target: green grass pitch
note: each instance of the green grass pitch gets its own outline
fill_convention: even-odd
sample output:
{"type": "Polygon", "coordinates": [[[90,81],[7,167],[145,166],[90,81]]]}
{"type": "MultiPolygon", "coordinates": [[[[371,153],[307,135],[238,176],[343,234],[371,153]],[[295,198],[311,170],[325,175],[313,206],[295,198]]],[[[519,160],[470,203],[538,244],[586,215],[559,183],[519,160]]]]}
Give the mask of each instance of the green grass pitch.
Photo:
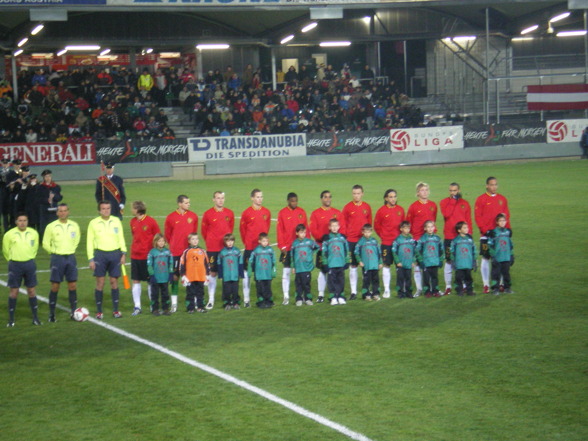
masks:
{"type": "MultiPolygon", "coordinates": [[[[422,180],[431,184],[431,199],[437,202],[446,196],[449,182],[460,182],[464,197],[473,205],[489,175],[499,178],[499,191],[509,198],[517,261],[512,271],[515,295],[482,296],[480,275],[475,274],[476,297],[402,300],[394,298],[370,303],[358,301],[334,308],[325,303],[309,307],[277,306],[270,310],[245,309],[227,312],[220,309],[220,291],[217,287],[217,308],[204,315],[178,312],[171,317],[132,316],[131,292],[122,290],[123,320],[110,318],[109,290],[105,290],[106,322],[248,382],[377,441],[446,440],[588,440],[587,405],[588,279],[586,269],[588,210],[588,161],[561,160],[538,162],[394,169],[299,176],[269,176],[185,182],[127,182],[128,203],[141,198],[162,226],[164,217],[176,208],[175,197],[183,192],[191,198],[192,208],[201,218],[217,188],[226,192],[226,204],[238,216],[250,204],[249,193],[256,186],[264,192],[264,202],[275,218],[290,191],[298,192],[301,207],[309,213],[319,206],[319,193],[326,188],[333,192],[333,206],[340,208],[351,199],[351,186],[360,183],[375,214],[386,188],[398,189],[399,204],[406,208],[414,201],[415,184],[422,180]]],[[[220,379],[93,324],[72,322],[64,311],[58,311],[58,323],[46,323],[48,306],[40,304],[43,327],[32,326],[26,297],[19,296],[15,328],[0,328],[0,440],[138,440],[208,441],[345,440],[346,436],[220,379]]],[[[64,185],[63,193],[83,231],[96,212],[92,185],[64,185]]],[[[89,270],[80,270],[79,305],[93,310],[93,279],[89,270]]],[[[39,273],[38,294],[48,296],[48,273],[39,273]]],[[[85,234],[78,252],[78,265],[86,267],[85,234]]],[[[7,319],[7,288],[0,304],[0,320],[7,319]]],[[[38,268],[48,270],[48,256],[40,250],[38,268]]],[[[281,300],[280,278],[273,282],[274,298],[281,300]]],[[[63,283],[58,303],[68,304],[63,283]]],[[[2,258],[0,279],[6,280],[6,263],[2,258]]]]}

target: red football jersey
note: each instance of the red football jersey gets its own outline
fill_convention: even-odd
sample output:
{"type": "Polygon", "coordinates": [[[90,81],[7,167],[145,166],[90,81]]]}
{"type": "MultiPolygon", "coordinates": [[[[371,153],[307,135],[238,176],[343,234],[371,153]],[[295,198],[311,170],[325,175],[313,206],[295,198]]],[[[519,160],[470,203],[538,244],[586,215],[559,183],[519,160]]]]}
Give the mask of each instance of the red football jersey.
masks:
{"type": "Polygon", "coordinates": [[[299,207],[293,210],[287,206],[281,210],[278,215],[277,228],[277,233],[278,249],[286,251],[290,251],[292,243],[296,238],[296,229],[297,225],[302,224],[308,229],[307,216],[305,210],[299,207]]]}
{"type": "Polygon", "coordinates": [[[147,260],[148,254],[153,247],[153,238],[156,234],[161,232],[158,224],[155,219],[144,214],[140,219],[135,217],[130,220],[130,224],[132,236],[131,253],[131,258],[139,260],[147,260]]]}
{"type": "Polygon", "coordinates": [[[382,246],[383,245],[391,246],[400,233],[400,223],[405,220],[405,211],[402,206],[396,205],[392,207],[384,204],[376,213],[374,221],[374,229],[380,238],[382,246]]]}
{"type": "Polygon", "coordinates": [[[436,222],[437,214],[437,206],[434,202],[429,200],[425,203],[418,200],[411,204],[407,213],[406,220],[411,223],[411,230],[410,232],[414,240],[418,240],[424,233],[424,225],[426,221],[431,220],[436,222]]]}
{"type": "Polygon", "coordinates": [[[466,222],[472,231],[473,229],[471,218],[471,208],[469,203],[463,199],[456,199],[449,197],[440,201],[440,207],[444,220],[444,238],[448,240],[453,240],[458,234],[455,229],[456,224],[459,222],[466,222]]]}
{"type": "Polygon", "coordinates": [[[260,233],[264,232],[269,234],[269,231],[271,223],[271,213],[267,208],[263,207],[256,209],[254,207],[250,207],[243,211],[241,216],[240,229],[241,238],[246,250],[253,250],[259,244],[258,237],[260,233]]]}
{"type": "Polygon", "coordinates": [[[352,201],[344,207],[342,212],[345,223],[345,233],[346,237],[349,242],[357,242],[362,236],[362,227],[366,224],[372,224],[372,213],[370,205],[363,201],[358,204],[352,201]]]}
{"type": "Polygon", "coordinates": [[[187,211],[182,214],[177,210],[168,215],[165,222],[164,235],[169,244],[171,253],[175,257],[179,257],[188,246],[188,236],[189,234],[198,232],[198,216],[193,211],[187,211]]]}
{"type": "Polygon", "coordinates": [[[219,252],[225,247],[223,238],[226,234],[233,233],[234,227],[234,214],[232,210],[223,207],[221,210],[217,210],[214,206],[204,213],[202,218],[201,231],[202,236],[206,243],[206,248],[208,252],[219,252]]]}
{"type": "Polygon", "coordinates": [[[495,219],[498,214],[505,214],[507,219],[506,228],[510,228],[510,216],[507,199],[503,196],[499,194],[491,195],[487,193],[484,193],[476,199],[475,208],[475,220],[481,235],[484,236],[490,230],[494,229],[496,225],[495,219]]]}
{"type": "Polygon", "coordinates": [[[309,225],[310,232],[315,241],[320,245],[322,244],[322,239],[324,235],[329,234],[329,221],[332,219],[338,219],[340,222],[340,233],[344,228],[344,223],[342,213],[341,211],[332,207],[326,208],[320,207],[311,213],[309,225]]]}

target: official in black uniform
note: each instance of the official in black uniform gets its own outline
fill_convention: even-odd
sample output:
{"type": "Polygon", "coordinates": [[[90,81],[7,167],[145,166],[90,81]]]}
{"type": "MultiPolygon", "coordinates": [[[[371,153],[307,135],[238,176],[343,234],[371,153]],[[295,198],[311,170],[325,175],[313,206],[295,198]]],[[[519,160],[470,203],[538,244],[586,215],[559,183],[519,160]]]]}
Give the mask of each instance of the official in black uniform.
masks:
{"type": "Polygon", "coordinates": [[[95,199],[98,204],[101,201],[109,201],[112,207],[111,214],[122,220],[123,211],[126,201],[126,197],[122,178],[114,174],[114,164],[110,162],[105,163],[106,174],[98,179],[96,183],[95,199]]]}

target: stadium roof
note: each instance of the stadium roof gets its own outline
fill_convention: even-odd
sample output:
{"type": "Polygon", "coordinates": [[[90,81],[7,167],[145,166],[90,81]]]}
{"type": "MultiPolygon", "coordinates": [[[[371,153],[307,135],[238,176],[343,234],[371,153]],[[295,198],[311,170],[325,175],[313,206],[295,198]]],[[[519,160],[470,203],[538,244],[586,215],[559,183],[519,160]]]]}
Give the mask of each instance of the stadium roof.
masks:
{"type": "MultiPolygon", "coordinates": [[[[507,36],[517,36],[523,28],[535,23],[543,23],[537,32],[547,32],[549,17],[568,10],[568,2],[545,0],[509,0],[495,1],[463,0],[424,0],[416,1],[382,0],[362,1],[336,0],[328,2],[301,0],[225,0],[103,0],[59,0],[60,6],[21,6],[29,0],[7,0],[0,9],[0,50],[7,52],[14,50],[21,39],[29,35],[26,51],[56,51],[68,44],[94,43],[117,50],[150,46],[157,50],[187,50],[197,43],[222,41],[237,45],[249,44],[276,45],[288,34],[296,33],[296,39],[291,43],[312,45],[325,40],[347,39],[356,42],[433,38],[440,38],[468,33],[480,35],[485,32],[487,7],[489,12],[491,33],[507,36]],[[312,33],[300,34],[300,28],[323,14],[343,14],[340,19],[318,19],[319,25],[312,33]],[[30,30],[39,22],[45,23],[45,29],[35,37],[30,37],[30,30]],[[371,24],[361,21],[366,16],[372,17],[371,24]]],[[[563,29],[584,29],[582,11],[576,10],[566,19],[556,24],[563,29]]]]}

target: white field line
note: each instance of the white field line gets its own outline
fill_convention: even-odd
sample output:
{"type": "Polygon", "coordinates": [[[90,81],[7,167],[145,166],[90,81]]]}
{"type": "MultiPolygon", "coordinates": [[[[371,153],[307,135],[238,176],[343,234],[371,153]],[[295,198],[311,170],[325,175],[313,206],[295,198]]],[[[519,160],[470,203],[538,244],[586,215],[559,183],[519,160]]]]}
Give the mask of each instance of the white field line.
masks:
{"type": "MultiPolygon", "coordinates": [[[[286,400],[253,385],[205,364],[199,362],[151,341],[143,338],[104,322],[90,317],[88,321],[93,324],[100,326],[112,332],[136,342],[147,346],[186,364],[201,370],[217,377],[284,407],[291,411],[316,422],[340,433],[351,439],[359,441],[372,441],[371,439],[340,424],[330,420],[318,414],[308,410],[290,401],[286,400]]],[[[69,312],[69,308],[56,304],[57,308],[64,311],[69,312]]],[[[37,295],[38,300],[48,303],[48,299],[42,296],[37,295]]],[[[0,279],[0,285],[7,287],[7,282],[0,279]]],[[[20,288],[20,293],[26,295],[26,290],[20,288]]]]}

